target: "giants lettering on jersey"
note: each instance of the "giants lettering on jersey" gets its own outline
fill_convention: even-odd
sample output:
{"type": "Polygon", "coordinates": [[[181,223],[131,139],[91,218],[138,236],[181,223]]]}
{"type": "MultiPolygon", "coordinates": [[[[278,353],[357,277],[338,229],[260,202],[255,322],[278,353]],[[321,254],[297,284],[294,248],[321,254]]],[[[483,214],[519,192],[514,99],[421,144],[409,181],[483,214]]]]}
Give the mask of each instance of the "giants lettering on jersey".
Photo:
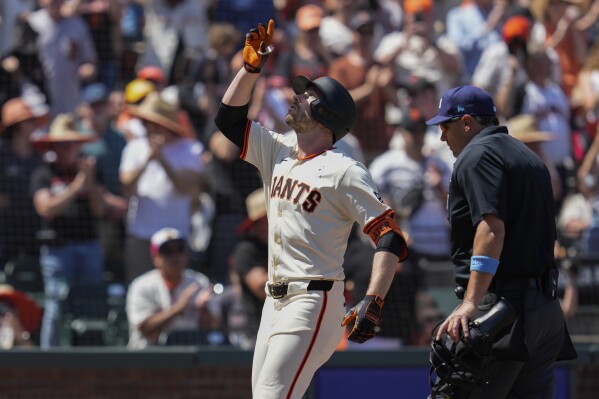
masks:
{"type": "Polygon", "coordinates": [[[288,201],[292,201],[295,205],[299,203],[303,196],[307,193],[302,203],[302,209],[307,212],[312,213],[321,201],[323,195],[317,190],[312,188],[307,184],[294,179],[274,176],[270,197],[277,197],[288,201]]]}

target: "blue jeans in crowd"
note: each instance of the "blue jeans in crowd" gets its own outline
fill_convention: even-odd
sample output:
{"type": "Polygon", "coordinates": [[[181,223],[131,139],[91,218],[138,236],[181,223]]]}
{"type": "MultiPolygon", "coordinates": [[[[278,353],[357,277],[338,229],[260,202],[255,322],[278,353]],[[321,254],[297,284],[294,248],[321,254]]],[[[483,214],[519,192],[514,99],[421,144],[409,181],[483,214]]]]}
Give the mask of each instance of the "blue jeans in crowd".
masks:
{"type": "Polygon", "coordinates": [[[100,242],[96,240],[83,242],[70,242],[61,246],[42,246],[40,252],[40,263],[44,281],[44,311],[40,336],[40,345],[42,349],[51,347],[60,346],[60,338],[61,304],[64,300],[68,292],[68,288],[74,284],[100,283],[103,266],[103,257],[100,242]]]}

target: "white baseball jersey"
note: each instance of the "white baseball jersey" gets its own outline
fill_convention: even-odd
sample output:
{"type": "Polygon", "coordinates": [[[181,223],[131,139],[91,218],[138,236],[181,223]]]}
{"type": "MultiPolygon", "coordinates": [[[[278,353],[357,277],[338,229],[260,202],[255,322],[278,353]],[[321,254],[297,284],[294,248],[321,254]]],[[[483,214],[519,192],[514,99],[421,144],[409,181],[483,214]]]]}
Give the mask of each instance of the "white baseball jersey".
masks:
{"type": "MultiPolygon", "coordinates": [[[[153,315],[169,308],[176,302],[187,287],[192,284],[198,283],[198,294],[211,285],[208,277],[201,273],[188,269],[184,271],[182,280],[173,291],[169,290],[159,270],[153,269],[136,278],[131,284],[128,290],[126,304],[126,308],[130,329],[130,338],[128,344],[129,348],[136,349],[141,349],[156,342],[151,342],[138,331],[138,326],[153,315]]],[[[199,328],[200,313],[198,308],[193,305],[193,298],[184,311],[169,323],[164,332],[184,330],[195,330],[199,328]]]]}
{"type": "Polygon", "coordinates": [[[274,133],[253,122],[248,122],[241,157],[259,168],[264,184],[269,224],[269,282],[288,282],[287,296],[277,300],[268,294],[264,306],[254,354],[252,373],[252,389],[254,399],[300,399],[308,387],[314,374],[333,354],[343,335],[342,321],[345,313],[343,258],[353,223],[358,222],[376,243],[381,234],[391,230],[393,211],[383,203],[368,170],[360,163],[346,156],[339,149],[333,149],[302,159],[298,158],[297,136],[293,133],[285,135],[274,133]],[[307,291],[308,281],[317,279],[335,280],[331,291],[307,291]]]}
{"type": "Polygon", "coordinates": [[[270,131],[254,121],[246,133],[245,146],[242,150],[241,158],[256,166],[260,171],[264,184],[269,224],[269,282],[313,279],[344,280],[343,259],[349,235],[354,222],[360,224],[365,232],[376,240],[380,234],[379,225],[393,211],[383,203],[369,172],[363,165],[344,155],[341,151],[334,149],[303,159],[298,158],[297,139],[295,134],[282,135],[270,131]]]}

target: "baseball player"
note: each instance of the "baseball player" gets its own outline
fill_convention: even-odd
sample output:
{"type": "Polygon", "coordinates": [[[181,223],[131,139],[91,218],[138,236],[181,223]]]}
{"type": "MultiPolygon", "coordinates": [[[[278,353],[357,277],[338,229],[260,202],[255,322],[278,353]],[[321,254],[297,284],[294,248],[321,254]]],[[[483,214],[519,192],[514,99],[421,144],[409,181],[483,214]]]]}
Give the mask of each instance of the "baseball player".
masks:
{"type": "Polygon", "coordinates": [[[301,398],[318,368],[330,358],[343,335],[343,326],[350,325],[349,340],[362,343],[375,335],[381,320],[383,301],[395,273],[396,264],[407,257],[407,247],[403,234],[393,219],[393,210],[382,202],[368,170],[360,163],[344,155],[333,145],[353,127],[356,113],[354,101],[346,89],[334,79],[322,77],[312,81],[302,76],[295,77],[292,84],[295,95],[284,120],[295,132],[285,135],[275,133],[247,119],[249,96],[270,53],[274,23],[271,19],[267,28],[261,24],[247,34],[243,51],[244,65],[233,80],[225,94],[214,122],[230,140],[241,148],[241,158],[257,167],[263,179],[269,225],[269,255],[267,293],[254,354],[252,378],[253,397],[261,399],[301,398]],[[371,280],[365,298],[346,314],[344,299],[344,274],[342,265],[348,237],[354,221],[358,223],[378,247],[372,266],[371,280]]]}

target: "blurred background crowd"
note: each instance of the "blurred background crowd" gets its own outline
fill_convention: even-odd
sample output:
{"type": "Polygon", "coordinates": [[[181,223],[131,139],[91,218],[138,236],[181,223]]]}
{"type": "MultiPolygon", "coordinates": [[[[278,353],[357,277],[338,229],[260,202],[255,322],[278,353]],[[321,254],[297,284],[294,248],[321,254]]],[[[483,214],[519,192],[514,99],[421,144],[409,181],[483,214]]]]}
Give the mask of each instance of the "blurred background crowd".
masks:
{"type": "MultiPolygon", "coordinates": [[[[267,278],[267,219],[260,177],[254,168],[239,159],[240,150],[223,137],[212,121],[225,89],[244,62],[240,53],[248,30],[275,18],[274,53],[270,56],[254,92],[249,117],[278,133],[290,130],[283,121],[293,94],[289,84],[296,74],[314,78],[328,74],[348,87],[359,112],[354,130],[336,145],[369,168],[383,197],[395,209],[398,222],[410,237],[411,259],[399,265],[385,306],[381,334],[360,348],[396,348],[430,343],[430,331],[454,306],[446,198],[454,160],[436,128],[423,123],[436,113],[442,92],[460,84],[475,84],[493,95],[501,122],[543,159],[552,176],[559,237],[554,253],[560,266],[562,304],[573,334],[581,340],[597,340],[599,297],[599,49],[599,0],[6,0],[0,5],[0,347],[35,346],[117,345],[140,349],[149,345],[211,344],[253,349],[267,278]]],[[[348,307],[364,295],[374,249],[358,228],[349,240],[345,264],[348,307]]],[[[346,341],[338,349],[355,349],[346,341]]]]}

